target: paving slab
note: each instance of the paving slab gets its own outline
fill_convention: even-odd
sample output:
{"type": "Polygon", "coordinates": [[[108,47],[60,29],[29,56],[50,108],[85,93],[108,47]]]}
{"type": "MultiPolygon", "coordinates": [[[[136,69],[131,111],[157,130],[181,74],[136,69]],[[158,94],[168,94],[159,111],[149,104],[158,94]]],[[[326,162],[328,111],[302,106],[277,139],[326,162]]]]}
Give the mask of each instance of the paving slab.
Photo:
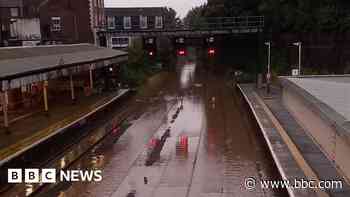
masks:
{"type": "Polygon", "coordinates": [[[313,78],[289,78],[289,80],[296,84],[326,104],[330,106],[343,116],[348,120],[350,120],[350,103],[348,102],[350,98],[350,77],[344,77],[335,77],[313,78]]]}

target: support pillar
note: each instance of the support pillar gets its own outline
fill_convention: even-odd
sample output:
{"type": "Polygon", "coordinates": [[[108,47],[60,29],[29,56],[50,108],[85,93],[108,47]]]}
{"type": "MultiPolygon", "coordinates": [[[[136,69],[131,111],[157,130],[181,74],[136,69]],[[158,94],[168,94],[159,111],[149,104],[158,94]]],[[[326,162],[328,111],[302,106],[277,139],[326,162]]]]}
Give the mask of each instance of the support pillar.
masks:
{"type": "Polygon", "coordinates": [[[44,109],[47,116],[49,111],[48,104],[48,93],[47,95],[48,82],[49,81],[45,80],[43,85],[43,89],[44,105],[44,109]]]}
{"type": "Polygon", "coordinates": [[[72,73],[70,76],[70,84],[71,94],[71,98],[73,102],[74,105],[76,99],[75,96],[74,83],[72,73]]]}
{"type": "Polygon", "coordinates": [[[5,91],[1,93],[2,106],[4,118],[4,125],[5,131],[8,135],[10,132],[9,133],[9,128],[8,111],[8,95],[7,91],[5,91]]]}

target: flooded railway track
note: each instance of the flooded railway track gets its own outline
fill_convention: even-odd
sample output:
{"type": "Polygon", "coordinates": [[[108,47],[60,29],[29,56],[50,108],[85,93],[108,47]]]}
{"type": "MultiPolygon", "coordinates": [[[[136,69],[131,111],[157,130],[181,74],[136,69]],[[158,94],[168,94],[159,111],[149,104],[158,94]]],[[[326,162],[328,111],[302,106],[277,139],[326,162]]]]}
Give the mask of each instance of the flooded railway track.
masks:
{"type": "Polygon", "coordinates": [[[58,170],[62,169],[63,170],[68,167],[96,145],[107,136],[112,135],[116,138],[120,137],[125,130],[120,130],[121,125],[122,126],[130,120],[137,118],[134,115],[139,114],[138,109],[126,105],[124,106],[120,106],[131,96],[129,95],[113,103],[107,108],[97,112],[82,123],[82,124],[71,127],[36,146],[11,160],[0,167],[1,174],[0,195],[9,196],[29,196],[34,194],[46,185],[44,184],[33,184],[29,186],[25,184],[7,184],[7,168],[18,168],[22,169],[29,168],[54,168],[58,170]],[[64,161],[64,165],[62,165],[62,159],[68,155],[73,155],[64,161]],[[120,132],[115,133],[116,129],[120,132]]]}

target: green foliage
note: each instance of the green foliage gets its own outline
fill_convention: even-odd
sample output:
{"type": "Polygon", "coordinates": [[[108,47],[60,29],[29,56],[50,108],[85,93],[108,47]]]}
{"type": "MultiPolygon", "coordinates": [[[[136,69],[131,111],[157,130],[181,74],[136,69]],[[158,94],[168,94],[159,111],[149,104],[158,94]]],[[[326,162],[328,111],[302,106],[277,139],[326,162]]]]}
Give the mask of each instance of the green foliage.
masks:
{"type": "Polygon", "coordinates": [[[178,27],[182,25],[182,21],[181,20],[177,15],[176,11],[172,8],[165,8],[165,24],[167,24],[167,28],[174,28],[178,27]]]}
{"type": "Polygon", "coordinates": [[[140,42],[136,42],[133,46],[129,48],[128,53],[129,51],[129,57],[128,64],[122,67],[121,71],[121,75],[122,81],[123,81],[132,86],[137,86],[143,83],[144,81],[151,72],[152,68],[152,64],[150,61],[142,48],[142,44],[140,42]]]}
{"type": "MultiPolygon", "coordinates": [[[[336,52],[339,58],[342,54],[342,38],[350,29],[350,0],[209,0],[207,4],[194,8],[189,12],[185,19],[186,25],[196,26],[211,17],[227,17],[261,15],[265,17],[265,37],[273,42],[280,43],[286,45],[291,44],[283,42],[293,42],[289,40],[284,40],[279,37],[280,33],[287,33],[283,35],[292,35],[292,38],[300,40],[308,44],[317,41],[319,35],[326,35],[331,32],[333,37],[336,52]]],[[[288,65],[287,52],[279,50],[272,51],[272,71],[282,74],[290,73],[288,65]]],[[[260,73],[265,67],[261,63],[256,66],[256,62],[251,62],[247,57],[243,66],[251,70],[254,68],[260,73]]],[[[305,72],[314,73],[329,73],[327,69],[318,68],[319,70],[315,68],[305,72]]],[[[340,62],[334,62],[335,66],[340,62]]],[[[326,67],[331,70],[331,66],[326,67]]]]}
{"type": "Polygon", "coordinates": [[[165,40],[161,38],[158,38],[158,42],[160,42],[156,57],[150,59],[147,53],[143,48],[141,39],[134,39],[131,45],[128,50],[129,56],[128,63],[121,68],[121,80],[125,83],[129,84],[130,86],[135,87],[140,85],[145,82],[148,77],[160,71],[163,67],[168,66],[175,64],[175,58],[172,52],[172,50],[169,46],[169,40],[165,40]]]}
{"type": "Polygon", "coordinates": [[[201,26],[205,21],[204,16],[203,18],[205,9],[207,9],[206,5],[201,5],[203,6],[196,7],[189,11],[187,15],[184,19],[184,23],[186,27],[193,27],[195,28],[201,26]]]}
{"type": "Polygon", "coordinates": [[[287,58],[287,50],[272,50],[271,61],[271,67],[272,71],[279,74],[289,72],[288,68],[289,66],[288,62],[286,56],[287,58]]]}
{"type": "Polygon", "coordinates": [[[278,0],[264,0],[260,6],[259,12],[266,16],[267,24],[267,28],[272,31],[306,32],[329,31],[344,31],[349,30],[349,15],[348,11],[350,7],[349,3],[342,0],[286,0],[282,1],[278,0]]]}
{"type": "Polygon", "coordinates": [[[204,17],[211,17],[259,15],[264,15],[266,22],[266,29],[270,32],[304,32],[331,31],[342,32],[350,30],[350,1],[346,0],[219,0],[212,3],[203,5],[192,9],[188,14],[184,21],[188,24],[196,24],[202,21],[204,17]]]}

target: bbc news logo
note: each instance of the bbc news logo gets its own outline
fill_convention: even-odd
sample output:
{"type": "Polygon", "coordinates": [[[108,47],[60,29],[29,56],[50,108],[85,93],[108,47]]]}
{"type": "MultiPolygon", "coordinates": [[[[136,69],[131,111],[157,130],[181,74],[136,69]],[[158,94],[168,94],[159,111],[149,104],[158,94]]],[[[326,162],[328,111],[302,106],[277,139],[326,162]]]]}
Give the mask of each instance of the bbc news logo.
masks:
{"type": "Polygon", "coordinates": [[[56,183],[58,179],[61,182],[98,182],[102,181],[102,170],[65,170],[67,171],[60,170],[58,175],[56,169],[8,169],[8,183],[56,183]]]}

